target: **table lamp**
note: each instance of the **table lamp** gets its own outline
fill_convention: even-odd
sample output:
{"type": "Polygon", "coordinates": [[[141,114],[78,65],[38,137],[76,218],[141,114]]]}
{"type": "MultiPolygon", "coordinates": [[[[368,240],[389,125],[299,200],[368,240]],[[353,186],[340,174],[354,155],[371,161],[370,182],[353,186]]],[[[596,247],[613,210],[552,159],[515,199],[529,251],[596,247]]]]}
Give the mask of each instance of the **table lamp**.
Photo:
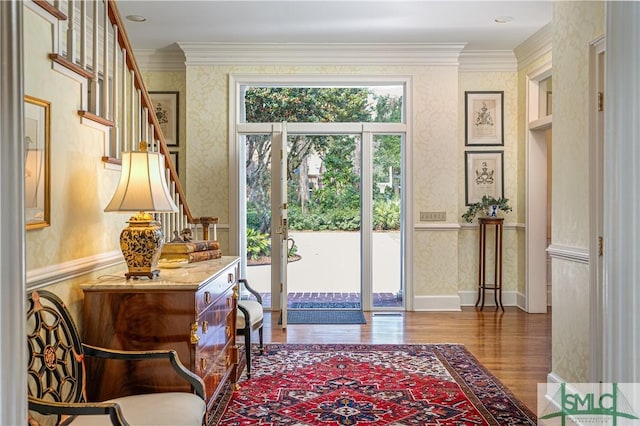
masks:
{"type": "Polygon", "coordinates": [[[126,279],[142,277],[147,277],[151,279],[159,275],[158,262],[164,241],[164,236],[160,224],[151,213],[156,212],[174,212],[178,209],[171,196],[166,181],[164,156],[159,153],[147,151],[147,143],[143,141],[140,145],[140,151],[122,152],[122,168],[119,184],[112,199],[103,211],[108,212],[139,212],[128,220],[129,227],[124,228],[120,236],[120,244],[129,272],[125,274],[126,279]]]}

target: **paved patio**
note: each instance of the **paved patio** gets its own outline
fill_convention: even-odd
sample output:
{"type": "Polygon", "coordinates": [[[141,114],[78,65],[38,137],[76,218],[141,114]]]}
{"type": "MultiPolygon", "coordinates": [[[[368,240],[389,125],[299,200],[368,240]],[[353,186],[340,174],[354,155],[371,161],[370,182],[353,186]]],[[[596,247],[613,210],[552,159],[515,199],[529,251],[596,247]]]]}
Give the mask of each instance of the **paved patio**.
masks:
{"type": "MultiPolygon", "coordinates": [[[[360,283],[360,236],[358,232],[331,231],[301,232],[290,232],[290,237],[294,238],[301,260],[289,263],[288,274],[288,289],[289,307],[293,303],[316,301],[324,301],[337,303],[359,301],[360,283]]],[[[402,299],[397,297],[400,290],[400,232],[374,232],[373,237],[373,272],[374,282],[373,286],[374,306],[379,307],[402,306],[402,299]]],[[[270,278],[271,264],[247,267],[247,277],[253,288],[265,295],[265,306],[271,306],[270,291],[270,278]]]]}

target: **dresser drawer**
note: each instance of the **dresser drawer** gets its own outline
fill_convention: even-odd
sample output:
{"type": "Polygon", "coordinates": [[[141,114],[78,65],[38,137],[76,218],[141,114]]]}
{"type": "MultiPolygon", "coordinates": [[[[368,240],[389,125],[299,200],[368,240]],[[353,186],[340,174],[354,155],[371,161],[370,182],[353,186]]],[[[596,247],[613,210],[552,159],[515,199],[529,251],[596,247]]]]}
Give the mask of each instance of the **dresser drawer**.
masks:
{"type": "Polygon", "coordinates": [[[204,365],[205,361],[201,361],[201,367],[206,367],[206,372],[202,378],[205,383],[205,388],[207,399],[210,399],[212,396],[217,394],[222,383],[228,381],[229,377],[231,376],[234,364],[234,361],[238,355],[233,353],[238,351],[231,342],[228,342],[214,358],[205,358],[211,363],[204,365]]]}
{"type": "Polygon", "coordinates": [[[215,360],[218,355],[227,344],[234,339],[235,327],[233,327],[233,290],[229,289],[226,293],[221,296],[198,317],[198,330],[197,332],[198,340],[196,348],[196,374],[203,376],[215,360]]]}
{"type": "Polygon", "coordinates": [[[205,311],[209,306],[217,302],[217,300],[231,288],[235,285],[237,276],[236,272],[236,268],[232,267],[225,270],[215,278],[202,285],[196,293],[196,308],[198,314],[205,311]]]}

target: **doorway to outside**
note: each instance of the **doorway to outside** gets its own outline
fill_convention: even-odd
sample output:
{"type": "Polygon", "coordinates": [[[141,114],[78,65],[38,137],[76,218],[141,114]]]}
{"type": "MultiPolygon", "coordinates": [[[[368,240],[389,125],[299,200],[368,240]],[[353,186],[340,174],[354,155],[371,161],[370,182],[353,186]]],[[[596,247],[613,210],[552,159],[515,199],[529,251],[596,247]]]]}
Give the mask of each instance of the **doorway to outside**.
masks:
{"type": "Polygon", "coordinates": [[[263,294],[264,305],[275,310],[298,309],[404,309],[403,227],[404,199],[403,187],[406,126],[402,121],[405,86],[301,87],[242,85],[239,91],[241,110],[236,137],[239,155],[239,214],[240,244],[243,273],[254,288],[263,294]],[[381,123],[369,123],[377,120],[388,120],[381,123]],[[316,118],[316,122],[300,122],[316,118]]]}

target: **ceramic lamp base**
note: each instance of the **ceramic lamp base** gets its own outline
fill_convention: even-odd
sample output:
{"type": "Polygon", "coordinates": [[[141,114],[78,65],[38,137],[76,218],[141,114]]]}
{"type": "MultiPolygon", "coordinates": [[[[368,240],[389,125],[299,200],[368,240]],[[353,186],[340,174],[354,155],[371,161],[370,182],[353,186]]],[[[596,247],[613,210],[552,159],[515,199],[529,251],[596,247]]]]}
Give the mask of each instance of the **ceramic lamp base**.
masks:
{"type": "Polygon", "coordinates": [[[124,229],[120,236],[120,245],[129,271],[124,275],[128,279],[132,278],[145,277],[152,279],[159,275],[158,262],[164,242],[164,236],[159,222],[155,221],[151,215],[144,213],[133,217],[128,221],[129,226],[124,229]]]}

